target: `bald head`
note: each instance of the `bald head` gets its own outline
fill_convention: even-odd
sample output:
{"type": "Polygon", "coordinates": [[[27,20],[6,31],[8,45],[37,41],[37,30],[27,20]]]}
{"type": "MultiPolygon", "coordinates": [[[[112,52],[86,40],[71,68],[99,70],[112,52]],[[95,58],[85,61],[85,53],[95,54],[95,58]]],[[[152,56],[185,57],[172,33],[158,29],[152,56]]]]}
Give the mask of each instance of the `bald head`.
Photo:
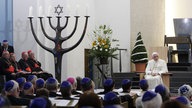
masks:
{"type": "Polygon", "coordinates": [[[8,51],[3,51],[2,56],[3,57],[7,59],[11,58],[10,57],[10,55],[8,51]]]}

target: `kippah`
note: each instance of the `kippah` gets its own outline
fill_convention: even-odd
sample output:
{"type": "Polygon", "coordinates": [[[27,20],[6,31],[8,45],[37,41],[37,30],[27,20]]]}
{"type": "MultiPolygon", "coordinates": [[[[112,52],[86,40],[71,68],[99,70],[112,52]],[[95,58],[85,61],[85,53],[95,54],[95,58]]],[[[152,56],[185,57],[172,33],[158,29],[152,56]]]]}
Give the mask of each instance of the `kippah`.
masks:
{"type": "Polygon", "coordinates": [[[115,82],[111,79],[107,79],[106,81],[105,79],[104,86],[112,86],[114,83],[115,82]]]}
{"type": "Polygon", "coordinates": [[[15,82],[14,84],[13,80],[10,80],[6,82],[5,85],[5,91],[11,91],[9,90],[13,89],[15,82]]]}
{"type": "Polygon", "coordinates": [[[26,82],[23,87],[24,90],[27,90],[31,88],[33,84],[30,82],[26,82]]]}
{"type": "Polygon", "coordinates": [[[182,94],[187,94],[190,88],[190,86],[185,84],[181,86],[178,90],[180,93],[180,94],[184,95],[182,94]]]}
{"type": "Polygon", "coordinates": [[[24,83],[25,83],[25,78],[23,77],[19,77],[21,78],[17,78],[17,80],[16,80],[20,86],[21,85],[24,83]]]}
{"type": "Polygon", "coordinates": [[[8,42],[8,40],[3,40],[3,44],[4,43],[8,42]]]}
{"type": "Polygon", "coordinates": [[[27,81],[32,81],[35,77],[36,79],[36,75],[29,75],[27,79],[27,81]]]}
{"type": "Polygon", "coordinates": [[[87,77],[86,77],[82,79],[81,82],[81,86],[86,87],[86,86],[90,86],[91,84],[91,79],[87,77]]]}
{"type": "Polygon", "coordinates": [[[66,88],[71,87],[71,83],[67,81],[63,81],[61,85],[62,88],[66,88]]]}
{"type": "Polygon", "coordinates": [[[36,80],[36,86],[40,88],[44,87],[44,82],[45,84],[44,79],[40,78],[39,78],[36,80]]]}
{"type": "Polygon", "coordinates": [[[72,84],[74,84],[75,80],[73,77],[69,77],[68,79],[67,77],[67,81],[71,83],[72,84]]]}
{"type": "Polygon", "coordinates": [[[176,100],[181,103],[185,105],[188,105],[189,104],[189,100],[184,96],[180,96],[175,99],[176,100]]]}
{"type": "Polygon", "coordinates": [[[161,84],[155,87],[155,92],[157,93],[161,93],[165,92],[166,89],[164,85],[161,84]]]}
{"type": "Polygon", "coordinates": [[[152,91],[146,91],[143,96],[142,99],[143,102],[151,100],[156,96],[158,95],[154,92],[152,91]]]}
{"type": "Polygon", "coordinates": [[[148,83],[146,79],[142,79],[142,81],[141,79],[139,83],[140,87],[146,86],[144,85],[148,85],[146,84],[148,83]]]}
{"type": "Polygon", "coordinates": [[[47,106],[47,100],[45,99],[46,98],[41,97],[33,99],[30,105],[30,108],[46,108],[47,106]]]}
{"type": "Polygon", "coordinates": [[[25,51],[21,53],[23,54],[22,55],[26,53],[25,51]]]}
{"type": "Polygon", "coordinates": [[[127,79],[125,79],[122,81],[122,85],[127,85],[125,84],[131,83],[131,80],[127,79]]]}
{"type": "Polygon", "coordinates": [[[32,51],[33,50],[28,50],[27,54],[28,53],[29,55],[32,51]]]}
{"type": "Polygon", "coordinates": [[[105,94],[104,97],[104,101],[112,101],[117,98],[119,97],[113,92],[109,92],[105,94]]]}
{"type": "Polygon", "coordinates": [[[51,77],[46,80],[46,84],[53,84],[57,83],[57,80],[55,78],[51,77]]]}

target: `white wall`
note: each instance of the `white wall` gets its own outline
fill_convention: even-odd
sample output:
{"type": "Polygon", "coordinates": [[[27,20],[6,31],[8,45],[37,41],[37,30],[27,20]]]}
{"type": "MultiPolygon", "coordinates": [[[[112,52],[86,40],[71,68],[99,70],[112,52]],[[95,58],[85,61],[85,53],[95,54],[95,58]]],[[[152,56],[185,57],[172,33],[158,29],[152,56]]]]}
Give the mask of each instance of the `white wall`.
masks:
{"type": "Polygon", "coordinates": [[[165,0],[165,34],[169,36],[175,36],[174,26],[173,22],[173,18],[192,18],[192,13],[190,12],[192,8],[192,6],[191,8],[192,0],[165,0]]]}
{"type": "MultiPolygon", "coordinates": [[[[53,43],[44,37],[39,26],[39,20],[37,20],[38,12],[38,7],[42,5],[44,15],[48,14],[48,8],[51,4],[53,8],[59,4],[64,7],[64,12],[66,12],[66,6],[69,5],[71,6],[70,14],[74,16],[76,5],[80,4],[79,11],[80,16],[85,15],[85,8],[88,3],[89,7],[89,11],[90,17],[88,25],[87,34],[93,30],[97,26],[101,24],[106,24],[111,26],[114,32],[114,38],[120,39],[120,48],[124,48],[129,50],[126,52],[122,53],[123,60],[123,71],[128,72],[130,69],[129,59],[130,55],[129,53],[130,45],[130,0],[123,0],[119,1],[113,0],[114,1],[108,0],[96,0],[98,1],[92,0],[62,0],[64,1],[58,0],[21,0],[14,0],[14,29],[14,46],[16,51],[17,59],[18,61],[20,58],[20,54],[22,51],[26,51],[30,49],[35,52],[38,60],[42,63],[42,67],[49,72],[54,73],[54,63],[52,54],[48,52],[43,50],[35,41],[30,30],[29,23],[27,18],[29,5],[34,7],[34,26],[37,30],[36,31],[40,41],[46,45],[50,47],[54,47],[53,43]],[[24,5],[21,5],[21,1],[24,5]]],[[[84,77],[84,48],[90,48],[91,41],[90,38],[86,35],[84,39],[80,45],[75,49],[68,53],[63,56],[62,73],[62,80],[69,76],[79,76],[84,77]]],[[[81,35],[83,30],[82,29],[84,25],[85,18],[81,17],[79,23],[77,30],[75,34],[69,41],[65,42],[62,46],[64,47],[68,47],[73,45],[77,42],[81,35]]],[[[74,18],[71,18],[68,26],[66,31],[62,32],[63,36],[70,33],[74,26],[74,18]]],[[[47,34],[50,34],[51,36],[55,36],[54,30],[51,30],[47,22],[47,20],[45,17],[45,23],[44,23],[47,34]]],[[[53,26],[56,22],[53,17],[53,26]]],[[[118,66],[113,68],[116,70],[118,70],[118,66]]],[[[64,18],[62,22],[64,25],[64,18]]],[[[56,15],[54,13],[51,15],[56,15]]]]}

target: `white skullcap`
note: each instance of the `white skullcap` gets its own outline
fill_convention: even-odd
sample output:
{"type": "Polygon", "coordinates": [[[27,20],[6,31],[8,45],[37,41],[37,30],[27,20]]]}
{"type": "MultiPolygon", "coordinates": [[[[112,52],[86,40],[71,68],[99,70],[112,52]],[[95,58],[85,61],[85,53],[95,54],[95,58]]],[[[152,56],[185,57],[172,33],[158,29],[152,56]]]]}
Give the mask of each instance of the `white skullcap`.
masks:
{"type": "Polygon", "coordinates": [[[153,52],[152,54],[152,58],[154,55],[158,55],[159,56],[158,52],[153,52]]]}

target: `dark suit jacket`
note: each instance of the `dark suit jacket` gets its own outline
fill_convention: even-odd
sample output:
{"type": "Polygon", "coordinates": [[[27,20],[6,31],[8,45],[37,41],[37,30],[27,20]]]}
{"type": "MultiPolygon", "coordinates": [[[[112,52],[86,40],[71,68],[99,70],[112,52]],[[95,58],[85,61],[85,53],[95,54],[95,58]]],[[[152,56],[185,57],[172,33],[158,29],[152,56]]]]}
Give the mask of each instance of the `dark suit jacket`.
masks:
{"type": "MultiPolygon", "coordinates": [[[[14,53],[14,49],[13,46],[8,46],[7,52],[8,51],[10,53],[14,53]]],[[[2,45],[0,49],[1,51],[0,50],[0,55],[1,57],[4,50],[4,47],[2,45]]]]}
{"type": "Polygon", "coordinates": [[[21,98],[17,98],[13,96],[7,96],[7,97],[9,100],[12,106],[13,105],[17,105],[22,106],[20,105],[25,105],[29,106],[30,102],[30,99],[21,98]]]}

